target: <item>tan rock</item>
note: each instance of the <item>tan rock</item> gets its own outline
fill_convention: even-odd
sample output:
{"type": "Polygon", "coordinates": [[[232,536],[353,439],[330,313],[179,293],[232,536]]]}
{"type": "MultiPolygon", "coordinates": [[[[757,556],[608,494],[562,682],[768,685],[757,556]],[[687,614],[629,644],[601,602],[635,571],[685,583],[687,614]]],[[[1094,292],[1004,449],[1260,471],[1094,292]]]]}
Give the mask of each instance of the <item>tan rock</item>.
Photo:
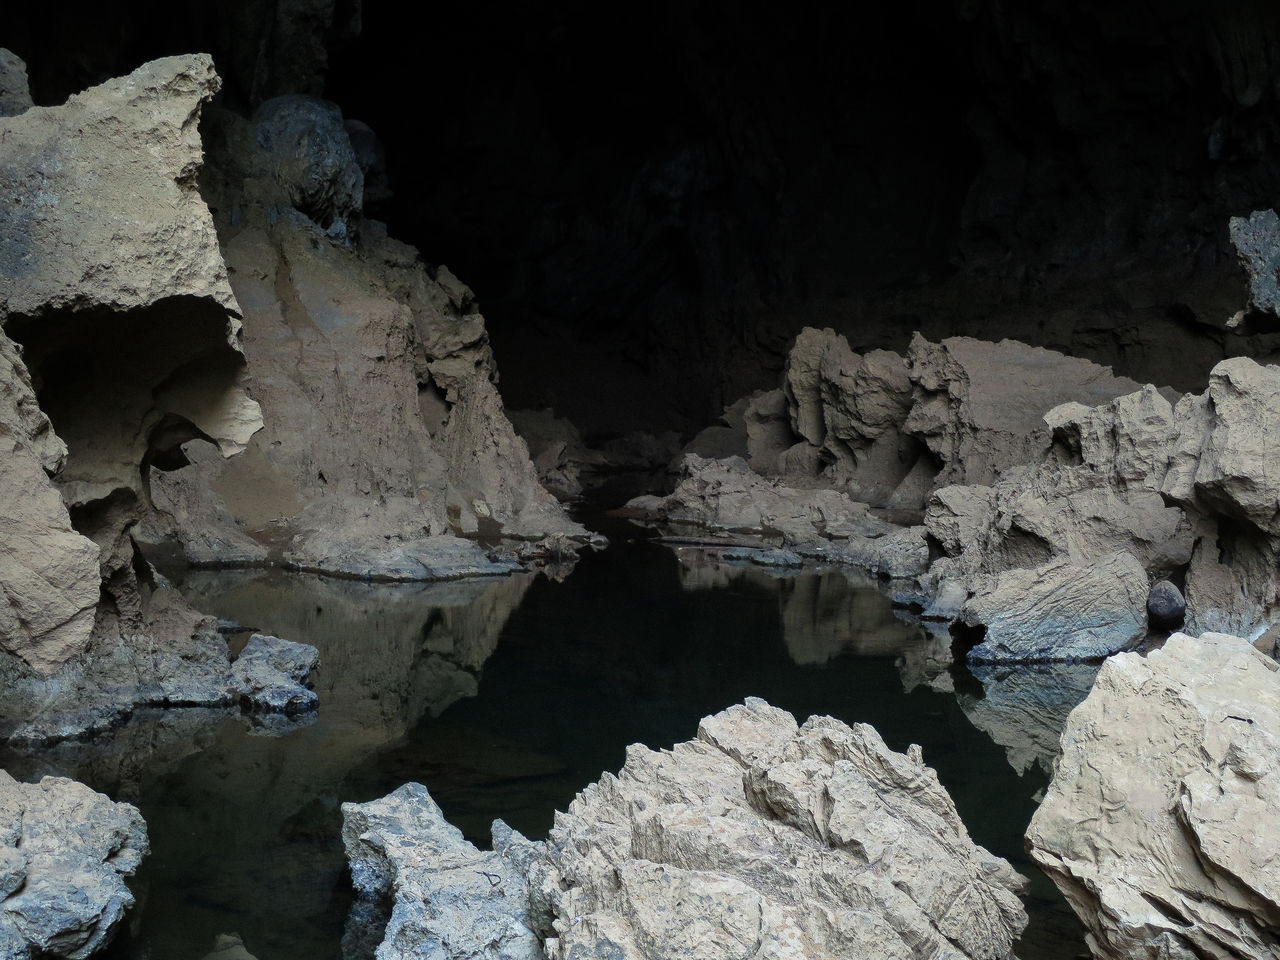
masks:
{"type": "Polygon", "coordinates": [[[1238,637],[1210,633],[1198,638],[1176,633],[1162,648],[1144,657],[1125,653],[1104,664],[1090,695],[1070,716],[1062,739],[1063,753],[1046,796],[1026,833],[1031,856],[1054,879],[1085,925],[1091,952],[1099,958],[1161,957],[1170,960],[1199,960],[1206,957],[1280,958],[1276,934],[1280,904],[1280,847],[1267,825],[1280,798],[1280,676],[1275,663],[1238,637]]]}

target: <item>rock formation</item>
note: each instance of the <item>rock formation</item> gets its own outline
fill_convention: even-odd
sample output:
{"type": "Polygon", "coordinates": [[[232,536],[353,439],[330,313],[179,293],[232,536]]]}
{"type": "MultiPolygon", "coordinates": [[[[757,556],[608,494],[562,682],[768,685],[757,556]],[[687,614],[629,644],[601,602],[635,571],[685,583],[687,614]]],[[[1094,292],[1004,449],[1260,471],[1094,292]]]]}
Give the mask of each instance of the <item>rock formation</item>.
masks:
{"type": "Polygon", "coordinates": [[[759,700],[751,700],[702,721],[697,738],[660,753],[632,745],[623,769],[586,788],[558,819],[546,843],[533,844],[496,822],[493,853],[483,854],[461,841],[420,786],[408,785],[380,802],[344,805],[344,837],[358,889],[367,895],[393,893],[397,900],[382,950],[391,958],[448,939],[458,956],[481,956],[486,944],[503,957],[536,957],[541,939],[547,957],[732,957],[757,954],[781,957],[1007,958],[1026,918],[1017,894],[1024,882],[1007,864],[971,842],[944,790],[914,748],[906,756],[888,750],[873,729],[815,716],[799,728],[791,716],[759,700]]]}
{"type": "Polygon", "coordinates": [[[241,459],[223,462],[197,441],[186,446],[190,465],[155,478],[151,489],[157,509],[146,534],[152,539],[176,537],[193,564],[229,564],[275,559],[293,567],[371,579],[441,579],[508,572],[510,564],[496,563],[469,537],[538,539],[549,534],[584,535],[539,484],[525,446],[504,415],[485,326],[472,292],[442,266],[430,272],[412,249],[389,238],[382,224],[361,218],[362,173],[338,108],[314,97],[290,96],[269,100],[248,120],[223,112],[211,124],[212,167],[201,183],[216,212],[233,288],[243,307],[247,384],[263,408],[266,425],[241,459]]]}
{"type": "Polygon", "coordinates": [[[1210,957],[1280,958],[1280,852],[1269,818],[1280,798],[1280,677],[1276,663],[1241,638],[1218,634],[1173,635],[1162,648],[1147,655],[1121,654],[1104,664],[1086,701],[1071,713],[1062,740],[1063,752],[1045,799],[1026,833],[1031,856],[1054,880],[1086,926],[1092,955],[1105,960],[1140,957],[1198,960],[1210,957]]]}
{"type": "Polygon", "coordinates": [[[3,812],[0,850],[0,955],[15,960],[50,957],[84,958],[109,943],[134,898],[125,883],[149,851],[146,826],[136,807],[116,802],[71,779],[47,777],[34,784],[21,784],[0,770],[0,808],[3,812]]]}

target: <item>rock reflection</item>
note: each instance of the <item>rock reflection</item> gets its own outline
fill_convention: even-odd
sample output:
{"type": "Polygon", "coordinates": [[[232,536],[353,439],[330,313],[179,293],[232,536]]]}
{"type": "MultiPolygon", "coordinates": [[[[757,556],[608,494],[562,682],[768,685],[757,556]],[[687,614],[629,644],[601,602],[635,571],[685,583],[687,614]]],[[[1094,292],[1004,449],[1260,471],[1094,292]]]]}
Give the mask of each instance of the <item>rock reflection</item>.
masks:
{"type": "Polygon", "coordinates": [[[1070,711],[1088,695],[1100,667],[1099,663],[1060,663],[1009,666],[989,665],[970,667],[985,692],[982,698],[962,694],[957,699],[971,722],[1005,749],[1010,764],[1020,776],[1037,766],[1046,774],[1052,774],[1054,762],[1060,751],[1060,737],[1070,711]]]}

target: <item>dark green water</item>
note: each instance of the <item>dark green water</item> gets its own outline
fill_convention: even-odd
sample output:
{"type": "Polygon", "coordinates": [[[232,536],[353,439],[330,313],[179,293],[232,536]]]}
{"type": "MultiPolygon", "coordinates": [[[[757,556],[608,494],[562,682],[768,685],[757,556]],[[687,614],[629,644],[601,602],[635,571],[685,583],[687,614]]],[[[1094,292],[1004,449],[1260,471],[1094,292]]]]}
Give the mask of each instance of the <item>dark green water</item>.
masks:
{"type": "MultiPolygon", "coordinates": [[[[885,596],[851,574],[815,571],[780,579],[644,542],[623,542],[583,560],[562,582],[526,575],[501,581],[420,586],[362,584],[277,572],[191,573],[183,587],[198,608],[321,649],[320,712],[307,724],[282,730],[213,710],[143,713],[109,739],[3,759],[20,779],[52,773],[76,777],[113,797],[137,803],[148,822],[153,850],[135,880],[140,904],[106,957],[116,960],[201,960],[220,933],[238,933],[256,960],[338,957],[350,891],[340,839],[340,802],[373,800],[410,779],[426,784],[451,820],[481,844],[495,816],[538,839],[581,787],[622,765],[625,746],[636,741],[660,748],[693,737],[699,718],[756,695],[803,718],[818,713],[874,724],[895,750],[920,743],[976,840],[1032,876],[1021,838],[1048,775],[1034,763],[1020,776],[1000,747],[969,718],[981,714],[983,686],[965,671],[939,672],[947,642],[896,616],[885,596]]],[[[1048,881],[1035,873],[1031,898],[1032,926],[1018,955],[1025,960],[1074,957],[1084,951],[1078,927],[1048,881]]]]}

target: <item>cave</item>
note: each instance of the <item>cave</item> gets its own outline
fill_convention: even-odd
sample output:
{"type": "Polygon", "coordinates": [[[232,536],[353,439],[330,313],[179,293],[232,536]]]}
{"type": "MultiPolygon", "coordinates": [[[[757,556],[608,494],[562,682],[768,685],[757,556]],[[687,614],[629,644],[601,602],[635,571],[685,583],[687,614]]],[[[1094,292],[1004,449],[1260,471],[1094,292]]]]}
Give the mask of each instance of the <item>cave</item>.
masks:
{"type": "Polygon", "coordinates": [[[1265,2],[1137,4],[1037,2],[1015,6],[970,0],[853,7],[661,2],[618,9],[567,1],[516,8],[484,3],[396,10],[356,3],[93,4],[52,24],[24,11],[11,24],[11,43],[28,64],[36,101],[47,104],[158,55],[209,49],[224,79],[223,101],[244,111],[284,91],[321,94],[370,128],[384,146],[388,192],[366,211],[475,289],[490,328],[508,408],[553,408],[595,441],[637,430],[696,432],[741,395],[775,384],[789,342],[804,325],[833,327],[857,350],[904,348],[911,333],[1017,339],[1102,362],[1141,382],[1192,390],[1224,355],[1267,352],[1226,322],[1240,307],[1241,274],[1227,236],[1227,218],[1267,206],[1277,194],[1274,47],[1280,15],[1265,2]]]}
{"type": "Polygon", "coordinates": [[[106,947],[105,960],[423,956],[440,946],[524,958],[764,955],[766,939],[807,955],[1118,960],[1144,952],[1280,957],[1274,930],[1271,830],[1245,844],[1233,824],[1265,822],[1280,792],[1280,214],[1280,8],[1262,1],[933,0],[877,5],[693,2],[391,5],[365,0],[124,0],[7,10],[0,69],[0,805],[43,830],[32,779],[55,773],[108,795],[114,848],[88,842],[87,872],[111,902],[74,918],[75,944],[36,945],[13,916],[81,896],[20,825],[0,839],[0,943],[42,958],[106,947]]]}

